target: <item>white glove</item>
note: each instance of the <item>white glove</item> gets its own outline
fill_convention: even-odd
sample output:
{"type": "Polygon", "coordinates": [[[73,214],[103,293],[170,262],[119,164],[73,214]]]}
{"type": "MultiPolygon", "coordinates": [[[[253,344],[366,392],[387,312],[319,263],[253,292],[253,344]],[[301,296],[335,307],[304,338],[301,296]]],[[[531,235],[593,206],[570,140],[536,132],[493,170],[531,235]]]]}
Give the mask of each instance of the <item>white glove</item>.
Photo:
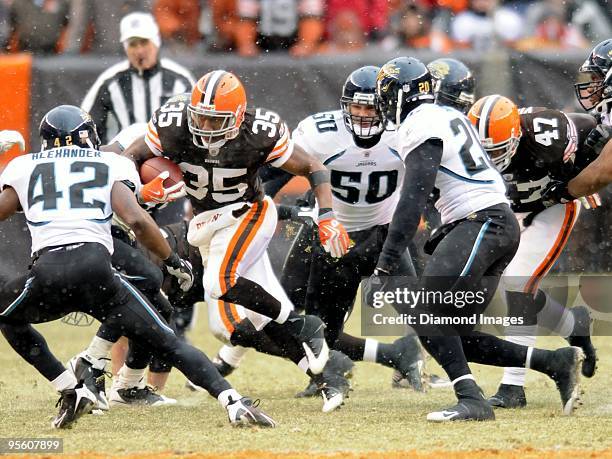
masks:
{"type": "Polygon", "coordinates": [[[10,130],[2,130],[0,133],[0,154],[5,152],[11,148],[16,144],[18,144],[21,151],[25,151],[25,141],[22,135],[18,131],[10,130]]]}

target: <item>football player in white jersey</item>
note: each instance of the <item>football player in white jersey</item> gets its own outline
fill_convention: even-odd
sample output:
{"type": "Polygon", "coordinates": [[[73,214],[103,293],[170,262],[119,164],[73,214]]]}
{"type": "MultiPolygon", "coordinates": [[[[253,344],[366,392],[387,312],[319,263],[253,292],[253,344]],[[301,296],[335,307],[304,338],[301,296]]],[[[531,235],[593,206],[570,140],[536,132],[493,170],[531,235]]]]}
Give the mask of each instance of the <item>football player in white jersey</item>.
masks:
{"type": "MultiPolygon", "coordinates": [[[[365,289],[366,300],[371,300],[372,290],[387,283],[386,277],[397,272],[399,258],[416,231],[427,198],[435,186],[441,195],[435,205],[441,215],[442,225],[429,241],[427,249],[431,254],[418,287],[426,292],[466,292],[480,293],[484,299],[461,307],[438,301],[417,304],[415,309],[439,319],[429,323],[419,320],[414,326],[424,347],[446,371],[453,384],[458,403],[450,408],[430,413],[426,419],[437,422],[463,420],[490,420],[496,417],[471,373],[467,361],[499,366],[527,366],[548,375],[555,380],[561,396],[564,413],[571,414],[578,396],[578,377],[583,356],[580,348],[568,347],[553,352],[520,346],[474,330],[473,325],[457,319],[468,318],[483,311],[493,295],[501,274],[516,252],[520,236],[518,223],[506,199],[503,179],[492,165],[468,119],[457,110],[433,104],[434,100],[431,75],[418,59],[402,57],[390,61],[381,68],[377,82],[377,95],[382,113],[397,129],[398,152],[405,163],[406,169],[401,195],[374,273],[365,289]]],[[[400,312],[408,312],[399,305],[395,305],[400,312]]]]}
{"type": "Polygon", "coordinates": [[[132,228],[140,241],[163,260],[169,272],[188,285],[194,280],[188,265],[172,251],[154,222],[139,206],[133,191],[140,187],[140,179],[132,162],[113,153],[101,152],[95,125],[88,114],[73,106],[58,106],[44,116],[40,129],[43,151],[22,156],[11,161],[0,177],[0,221],[8,218],[20,209],[24,211],[32,239],[32,267],[29,273],[10,282],[0,290],[0,322],[3,334],[18,353],[41,372],[61,394],[61,409],[52,424],[57,428],[69,427],[83,414],[91,411],[96,399],[91,368],[84,365],[78,375],[74,375],[52,356],[43,337],[29,325],[54,320],[74,311],[81,311],[122,330],[123,334],[144,346],[149,346],[169,361],[193,381],[207,389],[227,410],[230,422],[273,427],[276,422],[255,407],[250,399],[241,397],[219,374],[203,353],[179,340],[165,321],[144,297],[112,268],[110,262],[113,245],[110,227],[114,211],[132,228]],[[41,353],[31,353],[37,347],[41,353]]]}
{"type": "Polygon", "coordinates": [[[590,195],[612,182],[612,39],[607,39],[595,46],[579,70],[579,82],[575,84],[576,95],[582,107],[597,118],[599,123],[597,127],[591,131],[585,143],[593,148],[598,155],[596,159],[591,163],[579,174],[567,183],[561,181],[551,184],[545,195],[551,204],[570,202],[576,198],[590,195]]]}
{"type": "MultiPolygon", "coordinates": [[[[373,339],[358,338],[342,333],[343,326],[352,309],[361,278],[372,273],[398,199],[400,185],[403,178],[404,166],[395,148],[393,131],[385,131],[384,123],[376,109],[375,98],[377,67],[367,66],[351,72],[343,86],[340,110],[315,114],[301,121],[293,134],[294,143],[324,164],[330,172],[333,198],[332,204],[336,217],[347,230],[354,245],[342,259],[334,261],[312,237],[312,262],[305,265],[309,272],[295,273],[302,281],[301,290],[307,289],[305,301],[299,300],[297,306],[308,314],[318,315],[326,325],[325,334],[329,346],[348,355],[351,359],[373,361],[398,369],[402,377],[408,378],[416,388],[421,389],[421,369],[423,365],[418,340],[413,336],[402,338],[391,344],[380,343],[373,339]]],[[[325,412],[340,405],[349,386],[341,375],[333,374],[326,366],[326,380],[313,381],[302,395],[317,395],[323,392],[325,412]]],[[[224,346],[217,357],[221,362],[236,367],[245,351],[245,348],[224,346]]],[[[402,274],[415,274],[407,252],[402,259],[402,274]]],[[[304,258],[304,254],[299,247],[288,256],[304,258]]]]}

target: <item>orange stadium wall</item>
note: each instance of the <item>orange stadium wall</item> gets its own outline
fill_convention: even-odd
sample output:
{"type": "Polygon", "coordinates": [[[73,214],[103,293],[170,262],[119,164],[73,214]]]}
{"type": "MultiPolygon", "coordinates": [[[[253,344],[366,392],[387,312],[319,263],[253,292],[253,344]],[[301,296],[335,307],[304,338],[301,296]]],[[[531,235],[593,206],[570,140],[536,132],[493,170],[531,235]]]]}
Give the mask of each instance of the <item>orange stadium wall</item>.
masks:
{"type": "MultiPolygon", "coordinates": [[[[29,117],[30,109],[30,89],[32,62],[31,55],[26,54],[0,55],[0,79],[3,83],[0,87],[0,130],[9,129],[19,131],[23,136],[26,142],[26,149],[28,151],[30,123],[29,117]]],[[[0,173],[9,161],[20,154],[17,146],[0,156],[0,173]]]]}

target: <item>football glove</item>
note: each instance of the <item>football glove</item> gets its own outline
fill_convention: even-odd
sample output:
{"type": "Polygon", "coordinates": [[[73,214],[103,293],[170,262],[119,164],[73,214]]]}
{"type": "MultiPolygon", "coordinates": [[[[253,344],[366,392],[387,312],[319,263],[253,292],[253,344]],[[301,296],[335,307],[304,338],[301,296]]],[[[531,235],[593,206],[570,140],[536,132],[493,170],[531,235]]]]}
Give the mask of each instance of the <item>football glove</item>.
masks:
{"type": "Polygon", "coordinates": [[[598,156],[603,148],[612,138],[612,126],[605,125],[603,124],[599,124],[589,132],[584,142],[585,146],[591,148],[598,156]]]}
{"type": "Polygon", "coordinates": [[[598,193],[594,193],[594,194],[587,196],[579,198],[579,200],[582,204],[584,208],[588,210],[592,210],[597,208],[601,206],[602,203],[600,195],[598,193]]]}
{"type": "Polygon", "coordinates": [[[194,281],[194,277],[191,264],[187,261],[180,258],[174,251],[164,262],[168,271],[168,273],[177,278],[181,289],[185,292],[189,290],[192,286],[194,281]]]}
{"type": "Polygon", "coordinates": [[[557,204],[565,204],[574,200],[577,199],[569,193],[568,188],[567,182],[556,180],[552,180],[545,189],[542,194],[541,201],[546,208],[550,207],[557,204]]]}
{"type": "Polygon", "coordinates": [[[350,240],[348,234],[342,224],[337,221],[332,211],[325,209],[320,209],[319,221],[318,224],[320,241],[325,251],[335,258],[340,258],[348,252],[350,240]]]}
{"type": "Polygon", "coordinates": [[[382,269],[376,268],[367,281],[363,284],[362,289],[362,296],[363,300],[367,306],[374,308],[375,306],[374,298],[374,294],[379,291],[383,291],[385,288],[388,280],[387,278],[390,274],[382,269]]]}
{"type": "Polygon", "coordinates": [[[150,182],[142,186],[139,197],[141,202],[146,203],[150,203],[152,202],[157,204],[171,202],[183,197],[186,196],[186,190],[185,183],[181,181],[170,187],[164,188],[163,181],[169,177],[169,171],[163,171],[154,179],[150,182]]]}
{"type": "Polygon", "coordinates": [[[0,133],[0,154],[5,152],[12,148],[16,144],[18,144],[21,151],[25,151],[25,141],[22,135],[18,131],[12,130],[2,130],[0,133]]]}

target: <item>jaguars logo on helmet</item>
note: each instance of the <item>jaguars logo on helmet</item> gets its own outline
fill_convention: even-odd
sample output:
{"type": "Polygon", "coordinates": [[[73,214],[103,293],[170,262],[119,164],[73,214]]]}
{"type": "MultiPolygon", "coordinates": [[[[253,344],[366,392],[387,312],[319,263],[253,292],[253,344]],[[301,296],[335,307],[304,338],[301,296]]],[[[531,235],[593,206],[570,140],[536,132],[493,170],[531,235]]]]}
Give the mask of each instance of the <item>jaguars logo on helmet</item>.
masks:
{"type": "Polygon", "coordinates": [[[466,114],[474,103],[475,81],[472,73],[468,67],[458,60],[449,58],[442,58],[430,62],[427,66],[431,74],[434,81],[434,91],[436,98],[436,102],[441,105],[452,107],[466,114]]]}
{"type": "Polygon", "coordinates": [[[401,57],[390,61],[382,67],[377,76],[377,94],[380,112],[385,119],[397,126],[404,120],[407,114],[423,102],[433,102],[434,98],[432,79],[430,72],[424,64],[417,59],[410,57],[401,57]]]}

